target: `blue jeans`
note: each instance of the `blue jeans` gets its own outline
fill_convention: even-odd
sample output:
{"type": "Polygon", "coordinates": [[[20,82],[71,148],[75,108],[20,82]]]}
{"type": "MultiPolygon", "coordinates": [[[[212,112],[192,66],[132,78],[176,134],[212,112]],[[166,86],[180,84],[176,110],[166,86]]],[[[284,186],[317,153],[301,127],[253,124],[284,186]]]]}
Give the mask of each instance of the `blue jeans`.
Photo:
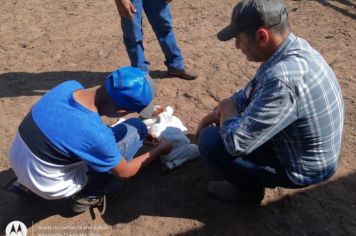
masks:
{"type": "Polygon", "coordinates": [[[265,144],[247,156],[239,157],[231,156],[226,150],[223,141],[219,132],[219,127],[214,126],[210,126],[203,129],[199,137],[198,143],[200,151],[202,157],[214,171],[217,171],[224,176],[224,178],[242,190],[253,193],[258,192],[261,188],[266,187],[274,188],[278,186],[288,188],[298,188],[302,187],[293,183],[288,177],[284,167],[277,158],[273,150],[266,144],[265,144]]]}
{"type": "MultiPolygon", "coordinates": [[[[139,149],[143,146],[143,142],[148,134],[146,125],[138,118],[131,118],[113,127],[112,128],[120,152],[125,159],[129,161],[133,158],[139,149]]],[[[100,173],[92,170],[88,172],[89,177],[87,185],[81,190],[79,194],[84,195],[90,195],[94,196],[101,195],[105,189],[115,178],[111,173],[105,172],[100,173]]]]}
{"type": "Polygon", "coordinates": [[[177,44],[173,30],[171,13],[170,12],[170,5],[162,0],[132,0],[136,10],[132,19],[121,17],[121,27],[122,27],[124,43],[131,62],[131,66],[136,67],[144,71],[148,71],[149,62],[146,59],[144,54],[142,22],[143,16],[143,9],[147,17],[158,40],[161,48],[165,56],[165,65],[169,68],[184,69],[184,64],[183,57],[180,49],[177,44]]]}

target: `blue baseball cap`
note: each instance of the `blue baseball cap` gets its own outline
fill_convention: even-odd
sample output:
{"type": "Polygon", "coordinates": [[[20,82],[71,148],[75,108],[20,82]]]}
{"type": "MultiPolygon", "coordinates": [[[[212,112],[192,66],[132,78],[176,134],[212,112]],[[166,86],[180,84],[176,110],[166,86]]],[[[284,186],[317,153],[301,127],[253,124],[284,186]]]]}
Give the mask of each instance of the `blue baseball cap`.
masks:
{"type": "Polygon", "coordinates": [[[109,96],[115,103],[119,107],[127,111],[134,112],[142,112],[144,109],[144,116],[150,116],[153,111],[153,105],[152,101],[154,96],[155,91],[155,87],[153,82],[149,75],[137,68],[127,66],[114,71],[106,77],[105,86],[106,84],[106,91],[109,96]]]}

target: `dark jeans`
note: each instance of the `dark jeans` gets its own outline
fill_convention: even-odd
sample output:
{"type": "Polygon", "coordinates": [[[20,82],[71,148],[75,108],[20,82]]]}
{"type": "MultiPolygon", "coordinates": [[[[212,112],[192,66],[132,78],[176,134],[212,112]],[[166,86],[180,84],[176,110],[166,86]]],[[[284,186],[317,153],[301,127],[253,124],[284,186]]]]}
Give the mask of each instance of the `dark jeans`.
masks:
{"type": "Polygon", "coordinates": [[[225,178],[227,180],[242,190],[253,193],[253,192],[257,192],[263,187],[268,187],[273,188],[278,186],[288,188],[296,188],[303,187],[297,185],[290,181],[283,166],[276,157],[274,151],[268,147],[268,144],[265,144],[250,154],[242,157],[235,157],[230,155],[226,150],[219,132],[219,127],[214,126],[210,126],[204,129],[203,129],[199,137],[198,143],[200,151],[202,157],[212,169],[222,174],[225,178]]]}
{"type": "MultiPolygon", "coordinates": [[[[131,118],[113,127],[112,128],[114,135],[121,153],[124,158],[128,161],[132,159],[137,152],[142,146],[143,142],[147,135],[147,130],[146,126],[140,119],[136,118],[131,118]]],[[[87,185],[77,194],[88,196],[95,196],[102,195],[110,183],[111,185],[114,179],[118,186],[120,182],[111,173],[105,172],[100,173],[93,170],[89,170],[88,175],[89,179],[87,185]]]]}

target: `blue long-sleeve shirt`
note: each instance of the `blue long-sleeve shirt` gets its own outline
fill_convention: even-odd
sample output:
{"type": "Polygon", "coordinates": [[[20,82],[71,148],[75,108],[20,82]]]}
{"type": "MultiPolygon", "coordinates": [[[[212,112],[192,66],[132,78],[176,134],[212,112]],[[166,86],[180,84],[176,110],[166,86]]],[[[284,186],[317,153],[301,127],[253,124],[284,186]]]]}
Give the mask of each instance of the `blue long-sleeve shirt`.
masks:
{"type": "Polygon", "coordinates": [[[289,178],[297,185],[307,185],[320,182],[328,178],[336,171],[340,150],[344,116],[344,105],[341,90],[335,75],[327,63],[318,52],[311,47],[307,42],[291,33],[276,51],[269,60],[262,64],[255,76],[245,87],[230,98],[235,101],[240,115],[227,119],[221,127],[220,132],[227,150],[232,156],[245,156],[267,142],[272,146],[276,153],[278,158],[285,167],[289,178]]]}

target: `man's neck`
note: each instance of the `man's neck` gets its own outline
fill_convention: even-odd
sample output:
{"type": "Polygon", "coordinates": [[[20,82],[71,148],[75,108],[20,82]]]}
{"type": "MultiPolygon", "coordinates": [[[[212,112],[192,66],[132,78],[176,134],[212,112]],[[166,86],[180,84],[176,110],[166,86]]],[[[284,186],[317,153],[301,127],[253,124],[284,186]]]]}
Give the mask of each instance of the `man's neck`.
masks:
{"type": "Polygon", "coordinates": [[[73,93],[73,96],[76,101],[77,102],[88,109],[94,112],[98,112],[98,110],[96,106],[95,105],[95,100],[96,92],[97,88],[90,88],[88,89],[84,89],[78,90],[73,93]]]}
{"type": "Polygon", "coordinates": [[[282,44],[284,41],[288,36],[290,32],[287,32],[283,34],[273,34],[273,36],[271,38],[270,44],[266,49],[265,54],[266,56],[264,62],[268,60],[282,44]]]}

